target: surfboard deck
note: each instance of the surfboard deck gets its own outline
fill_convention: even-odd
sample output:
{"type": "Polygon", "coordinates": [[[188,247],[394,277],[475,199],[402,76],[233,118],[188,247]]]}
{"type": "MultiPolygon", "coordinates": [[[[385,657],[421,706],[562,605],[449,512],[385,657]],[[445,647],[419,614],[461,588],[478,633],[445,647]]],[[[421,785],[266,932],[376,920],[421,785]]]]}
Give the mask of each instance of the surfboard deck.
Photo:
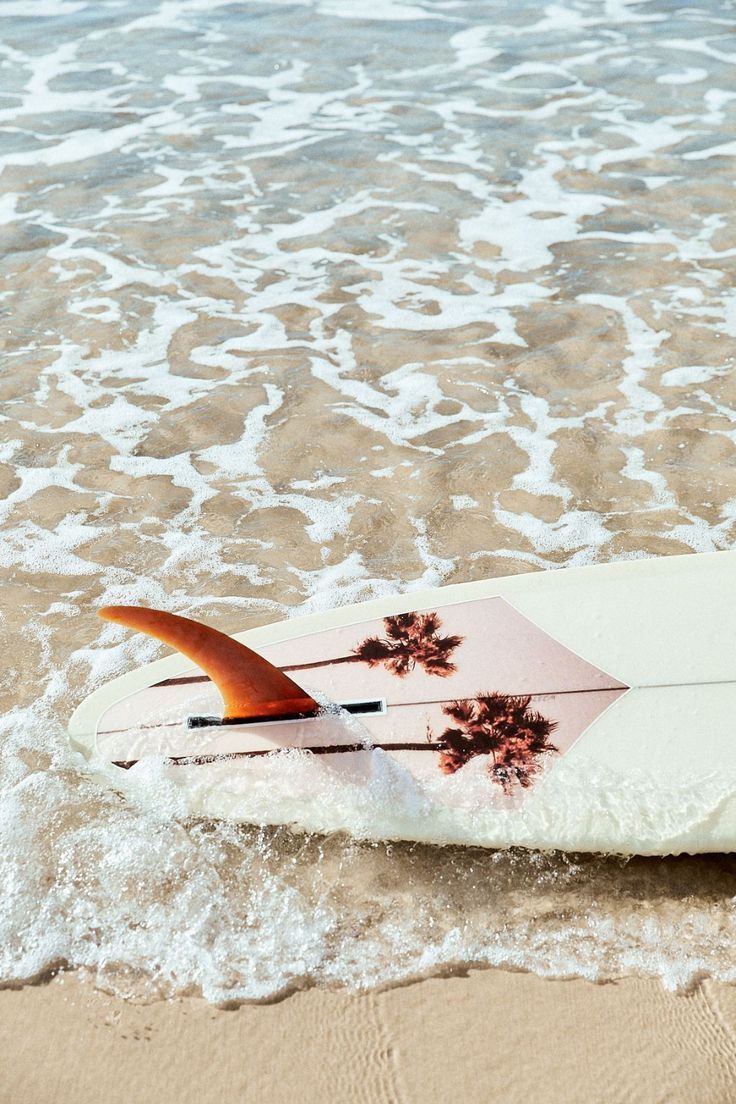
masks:
{"type": "Polygon", "coordinates": [[[234,636],[286,673],[325,708],[315,717],[222,724],[222,700],[213,682],[179,653],[122,676],[89,695],[70,719],[70,738],[101,780],[125,792],[176,803],[182,813],[257,823],[287,823],[306,830],[495,847],[519,846],[630,854],[733,851],[736,836],[736,552],[721,552],[525,574],[398,595],[239,633],[234,636]]]}

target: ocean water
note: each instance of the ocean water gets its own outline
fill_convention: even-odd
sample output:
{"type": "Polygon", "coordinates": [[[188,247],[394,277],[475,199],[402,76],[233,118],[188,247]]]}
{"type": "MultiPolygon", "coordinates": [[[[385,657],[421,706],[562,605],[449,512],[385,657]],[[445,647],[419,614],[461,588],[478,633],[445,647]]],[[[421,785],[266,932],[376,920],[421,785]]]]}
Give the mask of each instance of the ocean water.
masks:
{"type": "MultiPolygon", "coordinates": [[[[127,799],[94,783],[66,742],[65,721],[85,693],[161,652],[93,616],[100,603],[145,602],[204,619],[226,631],[419,586],[631,557],[715,550],[734,546],[736,266],[733,172],[736,151],[735,6],[732,2],[388,0],[243,0],[5,0],[0,7],[0,208],[3,371],[0,377],[0,645],[0,984],[20,984],[65,967],[82,969],[107,990],[143,999],[197,992],[216,1003],[273,998],[304,985],[368,987],[485,964],[599,981],[630,974],[660,977],[669,988],[736,976],[736,864],[727,856],[647,860],[383,843],[186,819],[166,793],[127,799]]],[[[341,818],[358,832],[362,810],[345,807],[341,818]]]]}

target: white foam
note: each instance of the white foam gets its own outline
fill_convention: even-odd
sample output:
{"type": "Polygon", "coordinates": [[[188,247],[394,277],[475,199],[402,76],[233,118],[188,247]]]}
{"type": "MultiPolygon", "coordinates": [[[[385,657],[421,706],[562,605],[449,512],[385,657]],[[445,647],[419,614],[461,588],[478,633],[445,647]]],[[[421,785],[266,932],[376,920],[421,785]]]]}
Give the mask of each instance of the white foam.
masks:
{"type": "MultiPolygon", "coordinates": [[[[728,878],[714,859],[646,863],[603,858],[349,842],[343,837],[303,837],[281,829],[250,829],[226,823],[183,820],[182,777],[153,761],[119,775],[127,801],[85,779],[44,712],[53,697],[47,692],[33,711],[17,711],[2,722],[6,752],[0,771],[0,875],[4,889],[0,910],[0,974],[6,982],[29,981],[60,961],[84,968],[115,993],[148,997],[195,992],[214,1002],[263,999],[304,984],[368,986],[425,975],[465,962],[531,969],[543,975],[597,979],[634,973],[657,976],[674,989],[705,975],[735,980],[734,925],[728,878]],[[678,926],[673,928],[667,892],[673,877],[689,881],[689,898],[682,921],[691,935],[684,952],[678,926]],[[26,749],[40,739],[64,770],[56,773],[29,767],[26,749]]],[[[369,773],[353,783],[298,752],[280,757],[277,775],[264,759],[222,777],[201,799],[224,809],[230,797],[250,802],[253,817],[328,821],[358,836],[437,824],[430,791],[421,792],[389,758],[377,752],[369,773]]],[[[597,816],[625,825],[631,808],[623,789],[602,778],[592,781],[597,816]]],[[[477,808],[456,811],[447,823],[448,838],[479,830],[505,815],[497,806],[480,815],[477,808]]],[[[669,806],[679,824],[688,808],[696,820],[716,797],[694,782],[690,791],[671,795],[669,806]]],[[[516,820],[522,836],[543,812],[543,803],[516,820]]],[[[652,830],[666,831],[659,802],[652,830]]]]}
{"type": "Polygon", "coordinates": [[[688,67],[680,71],[658,75],[656,79],[658,83],[671,85],[688,84],[701,81],[707,78],[708,74],[707,70],[700,68],[688,67]]]}
{"type": "Polygon", "coordinates": [[[662,377],[662,383],[668,386],[678,387],[695,385],[707,382],[716,376],[724,374],[729,369],[705,365],[689,365],[669,370],[662,377]]]}

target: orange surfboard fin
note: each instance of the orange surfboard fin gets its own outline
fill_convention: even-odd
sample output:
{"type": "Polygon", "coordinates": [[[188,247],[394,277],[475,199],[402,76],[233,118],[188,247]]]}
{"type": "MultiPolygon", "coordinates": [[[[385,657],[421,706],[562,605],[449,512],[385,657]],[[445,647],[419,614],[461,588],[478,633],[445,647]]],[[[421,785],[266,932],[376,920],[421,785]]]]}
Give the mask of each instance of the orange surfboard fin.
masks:
{"type": "Polygon", "coordinates": [[[150,608],[131,606],[106,606],[97,612],[105,619],[148,634],[173,647],[191,660],[207,674],[220,691],[224,704],[224,720],[263,718],[296,715],[312,716],[320,710],[318,703],[285,674],[266,659],[226,634],[191,619],[150,608]]]}

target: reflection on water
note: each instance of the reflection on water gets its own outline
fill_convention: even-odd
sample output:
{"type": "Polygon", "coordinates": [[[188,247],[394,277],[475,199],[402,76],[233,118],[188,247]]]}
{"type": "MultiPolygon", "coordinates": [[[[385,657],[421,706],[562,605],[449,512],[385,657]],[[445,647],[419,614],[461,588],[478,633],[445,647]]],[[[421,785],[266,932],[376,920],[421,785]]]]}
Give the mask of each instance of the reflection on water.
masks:
{"type": "Polygon", "coordinates": [[[0,979],[31,977],[59,961],[90,966],[118,990],[203,991],[215,1000],[270,996],[293,984],[372,984],[479,961],[592,978],[651,972],[676,985],[706,973],[729,979],[732,969],[731,860],[720,858],[628,861],[363,844],[177,821],[175,808],[141,809],[93,786],[64,742],[64,720],[90,687],[156,654],[149,640],[127,640],[87,614],[97,603],[149,602],[232,629],[403,588],[618,557],[730,547],[733,533],[734,333],[732,178],[734,115],[732,4],[568,0],[553,6],[483,0],[376,0],[365,19],[345,0],[229,3],[225,0],[16,0],[3,6],[0,93],[4,375],[0,381],[0,573],[3,589],[2,751],[0,759],[0,979]]]}

